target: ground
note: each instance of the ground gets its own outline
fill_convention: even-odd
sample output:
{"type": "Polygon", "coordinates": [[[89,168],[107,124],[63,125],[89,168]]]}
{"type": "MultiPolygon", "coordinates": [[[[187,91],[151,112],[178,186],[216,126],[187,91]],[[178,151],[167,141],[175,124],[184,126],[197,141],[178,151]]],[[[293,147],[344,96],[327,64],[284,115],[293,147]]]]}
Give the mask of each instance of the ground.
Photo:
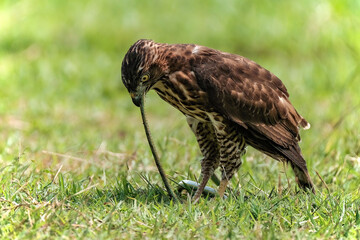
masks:
{"type": "MultiPolygon", "coordinates": [[[[202,238],[217,239],[232,238],[299,239],[318,238],[323,239],[360,238],[360,93],[360,13],[360,2],[355,0],[309,1],[210,1],[75,1],[5,0],[0,3],[0,207],[0,235],[2,239],[62,239],[85,238],[95,239],[150,238],[202,238]],[[228,200],[204,199],[194,206],[185,194],[181,204],[174,204],[167,196],[149,150],[141,121],[139,109],[135,107],[121,82],[121,61],[129,46],[140,38],[148,38],[159,42],[178,43],[195,43],[242,55],[254,60],[278,76],[287,86],[291,100],[298,110],[312,125],[311,129],[301,132],[302,138],[301,146],[311,175],[318,191],[316,195],[299,192],[289,168],[251,149],[243,158],[244,164],[230,183],[231,189],[228,200]]],[[[147,115],[162,162],[174,189],[180,180],[198,178],[200,170],[200,152],[183,116],[157,97],[154,93],[150,93],[146,100],[147,115]]]]}

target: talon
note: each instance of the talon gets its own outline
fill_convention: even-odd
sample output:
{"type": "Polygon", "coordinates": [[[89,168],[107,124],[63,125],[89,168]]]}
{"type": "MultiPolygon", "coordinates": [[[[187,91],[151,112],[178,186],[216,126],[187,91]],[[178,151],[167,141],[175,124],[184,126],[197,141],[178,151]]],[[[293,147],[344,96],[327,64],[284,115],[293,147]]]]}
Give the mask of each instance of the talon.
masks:
{"type": "Polygon", "coordinates": [[[215,197],[217,194],[216,190],[210,187],[204,185],[207,184],[203,182],[200,184],[197,182],[189,180],[183,180],[179,182],[178,191],[181,191],[185,189],[190,193],[196,190],[195,194],[193,197],[193,202],[194,204],[198,202],[201,196],[202,195],[206,195],[211,197],[215,197]]]}

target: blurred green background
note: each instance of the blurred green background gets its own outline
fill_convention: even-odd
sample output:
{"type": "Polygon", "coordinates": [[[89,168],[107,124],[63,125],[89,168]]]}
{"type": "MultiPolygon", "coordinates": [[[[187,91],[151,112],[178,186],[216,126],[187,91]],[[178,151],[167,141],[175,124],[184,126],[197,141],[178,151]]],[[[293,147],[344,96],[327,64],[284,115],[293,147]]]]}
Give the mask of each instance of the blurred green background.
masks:
{"type": "MultiPolygon", "coordinates": [[[[281,239],[339,239],[347,237],[359,238],[360,215],[359,202],[360,170],[360,0],[280,0],[276,1],[264,0],[141,1],[131,0],[0,0],[0,212],[0,237],[9,239],[94,238],[98,239],[135,238],[191,238],[198,237],[218,239],[232,238],[281,239]],[[254,60],[278,76],[288,88],[290,99],[299,112],[311,123],[312,129],[301,132],[303,154],[308,163],[309,171],[318,190],[318,195],[297,194],[291,170],[252,149],[248,150],[241,168],[230,184],[234,192],[227,201],[205,200],[194,206],[190,203],[172,205],[157,185],[162,186],[147,143],[138,109],[133,104],[121,81],[121,62],[128,48],[141,37],[169,43],[195,43],[241,55],[254,60]]],[[[200,173],[200,154],[197,144],[182,115],[163,101],[155,93],[149,92],[146,107],[151,129],[166,172],[177,182],[184,179],[195,179],[200,173]]]]}
{"type": "MultiPolygon", "coordinates": [[[[121,81],[121,61],[128,48],[138,39],[145,38],[160,42],[175,43],[195,43],[245,56],[257,62],[278,76],[287,86],[291,100],[298,110],[312,125],[311,130],[302,132],[302,148],[311,170],[311,175],[315,176],[314,170],[319,171],[335,188],[340,184],[346,184],[346,178],[333,180],[331,171],[345,164],[353,169],[353,177],[358,177],[360,146],[359,108],[360,96],[360,0],[346,0],[262,1],[258,0],[236,1],[145,1],[85,0],[81,1],[59,0],[46,1],[34,0],[2,0],[0,5],[0,162],[4,164],[19,155],[38,164],[40,168],[54,166],[61,162],[66,170],[76,173],[96,163],[95,172],[105,170],[122,172],[130,170],[155,172],[144,133],[139,111],[133,104],[121,81]],[[61,157],[57,158],[43,151],[60,153],[85,159],[85,163],[61,157]]],[[[155,93],[150,93],[147,102],[147,111],[154,137],[159,145],[165,167],[171,174],[175,171],[185,175],[189,168],[198,174],[200,156],[195,140],[180,113],[158,98],[155,93]]],[[[250,149],[242,171],[252,173],[256,179],[267,181],[268,173],[278,173],[280,165],[250,149]]],[[[276,175],[270,181],[278,181],[276,175]]]]}

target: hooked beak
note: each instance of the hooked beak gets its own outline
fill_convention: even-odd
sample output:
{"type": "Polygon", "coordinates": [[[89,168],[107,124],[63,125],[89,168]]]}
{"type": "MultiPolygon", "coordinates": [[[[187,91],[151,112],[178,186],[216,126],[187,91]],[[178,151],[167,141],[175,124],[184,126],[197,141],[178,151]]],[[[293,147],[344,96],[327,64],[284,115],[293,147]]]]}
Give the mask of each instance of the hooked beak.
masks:
{"type": "Polygon", "coordinates": [[[130,94],[130,95],[134,104],[138,107],[140,107],[142,98],[142,95],[141,94],[137,94],[133,92],[131,93],[130,94]]]}
{"type": "Polygon", "coordinates": [[[131,90],[130,95],[134,104],[138,107],[140,107],[142,99],[142,97],[146,95],[146,94],[151,88],[151,87],[144,85],[140,85],[136,90],[132,92],[131,90]]]}

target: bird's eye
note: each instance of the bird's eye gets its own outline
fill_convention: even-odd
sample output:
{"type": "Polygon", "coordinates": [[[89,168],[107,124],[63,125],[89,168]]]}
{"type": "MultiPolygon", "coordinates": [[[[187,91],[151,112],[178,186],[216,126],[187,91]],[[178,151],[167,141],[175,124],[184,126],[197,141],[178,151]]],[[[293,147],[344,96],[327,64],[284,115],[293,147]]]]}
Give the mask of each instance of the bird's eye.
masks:
{"type": "Polygon", "coordinates": [[[141,81],[145,82],[149,80],[149,74],[144,74],[143,76],[142,74],[141,81]]]}

